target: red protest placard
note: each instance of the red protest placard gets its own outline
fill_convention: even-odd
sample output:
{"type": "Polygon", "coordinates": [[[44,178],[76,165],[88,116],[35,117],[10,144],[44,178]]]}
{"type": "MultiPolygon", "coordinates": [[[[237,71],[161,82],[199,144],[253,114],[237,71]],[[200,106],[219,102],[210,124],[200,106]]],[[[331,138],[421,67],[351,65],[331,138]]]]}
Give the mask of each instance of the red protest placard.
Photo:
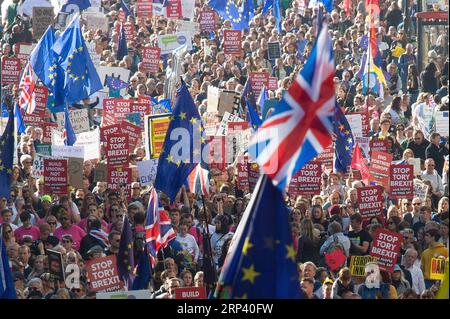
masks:
{"type": "Polygon", "coordinates": [[[129,157],[129,140],[128,135],[122,134],[112,134],[107,137],[106,141],[105,156],[106,156],[108,165],[113,166],[127,164],[129,157]]]}
{"type": "Polygon", "coordinates": [[[370,123],[370,117],[368,112],[354,112],[350,114],[359,114],[361,115],[362,127],[362,137],[369,137],[370,123]]]}
{"type": "Polygon", "coordinates": [[[25,114],[23,118],[25,124],[33,126],[41,126],[44,121],[45,117],[47,100],[48,100],[48,89],[44,86],[36,86],[34,90],[35,100],[36,106],[34,112],[31,114],[25,114]]]}
{"type": "Polygon", "coordinates": [[[245,121],[243,122],[228,122],[227,124],[228,128],[228,132],[229,136],[231,134],[237,133],[241,131],[243,131],[249,128],[249,123],[245,121]]]}
{"type": "Polygon", "coordinates": [[[68,183],[67,170],[67,159],[44,159],[44,192],[48,194],[67,195],[67,187],[68,183]]]}
{"type": "Polygon", "coordinates": [[[274,91],[278,89],[278,78],[276,77],[269,77],[268,82],[268,90],[270,90],[274,91]]]}
{"type": "Polygon", "coordinates": [[[87,275],[90,285],[90,290],[97,292],[108,292],[121,290],[123,285],[120,280],[118,272],[116,256],[114,255],[98,258],[87,261],[86,264],[87,275]]]}
{"type": "Polygon", "coordinates": [[[43,133],[43,137],[41,142],[44,144],[51,144],[52,140],[52,130],[58,128],[58,124],[57,123],[53,123],[45,122],[43,124],[42,122],[43,133]]]}
{"type": "MultiPolygon", "coordinates": [[[[388,150],[388,143],[387,139],[385,139],[373,138],[370,142],[370,148],[371,154],[373,154],[373,151],[383,152],[387,152],[388,150]]],[[[374,155],[370,155],[372,156],[374,155]]]]}
{"type": "Polygon", "coordinates": [[[120,125],[120,129],[122,133],[123,134],[127,134],[129,143],[128,144],[130,153],[131,152],[132,152],[136,146],[138,141],[142,139],[142,131],[141,127],[133,124],[127,121],[122,121],[120,125]]]}
{"type": "Polygon", "coordinates": [[[328,170],[333,170],[333,159],[335,151],[333,145],[331,145],[327,148],[320,154],[315,158],[315,160],[321,162],[323,167],[327,169],[328,170]]]}
{"type": "Polygon", "coordinates": [[[264,86],[268,89],[269,79],[269,73],[265,72],[252,72],[250,73],[251,85],[252,89],[258,96],[264,86]]]}
{"type": "Polygon", "coordinates": [[[256,163],[254,163],[248,162],[248,171],[249,191],[252,192],[253,192],[260,175],[259,165],[256,163]]]}
{"type": "Polygon", "coordinates": [[[321,180],[322,170],[321,163],[317,161],[311,161],[303,168],[292,177],[289,187],[289,195],[297,196],[300,195],[312,195],[319,194],[321,190],[321,180]]]}
{"type": "Polygon", "coordinates": [[[372,186],[368,187],[357,188],[358,204],[358,210],[360,214],[361,214],[363,218],[370,218],[382,215],[383,201],[383,190],[381,186],[372,186]]]}
{"type": "Polygon", "coordinates": [[[16,57],[20,59],[21,63],[21,68],[23,69],[28,61],[29,59],[30,54],[32,50],[32,44],[24,43],[16,43],[16,57]]]}
{"type": "Polygon", "coordinates": [[[371,160],[369,171],[373,175],[373,180],[376,184],[381,185],[387,189],[389,188],[389,171],[393,157],[393,155],[388,153],[376,151],[372,151],[371,160]]]}
{"type": "Polygon", "coordinates": [[[177,19],[181,19],[182,17],[182,9],[181,0],[167,0],[166,2],[167,8],[166,6],[167,12],[167,18],[177,19]]]}
{"type": "Polygon", "coordinates": [[[224,170],[226,167],[225,136],[208,136],[209,155],[208,162],[210,169],[214,168],[220,170],[224,170]]]}
{"type": "Polygon", "coordinates": [[[136,7],[137,16],[142,19],[151,18],[153,14],[153,0],[137,0],[136,7]]]}
{"type": "Polygon", "coordinates": [[[390,194],[390,198],[396,199],[407,198],[414,198],[414,166],[412,165],[402,164],[404,165],[390,165],[390,181],[389,186],[390,194]]]}
{"type": "Polygon", "coordinates": [[[119,124],[112,124],[114,125],[105,126],[100,128],[100,134],[101,142],[105,142],[107,141],[109,136],[113,134],[119,134],[121,125],[119,124]]]}
{"type": "Polygon", "coordinates": [[[236,180],[236,184],[237,188],[241,190],[248,191],[249,189],[248,168],[248,156],[247,156],[242,155],[237,157],[236,164],[237,173],[236,180]]]}
{"type": "Polygon", "coordinates": [[[132,169],[128,167],[124,167],[114,166],[107,165],[108,169],[108,188],[114,190],[118,190],[123,187],[127,198],[129,198],[131,193],[132,173],[132,169]]]}
{"type": "Polygon", "coordinates": [[[160,68],[160,61],[161,49],[158,47],[145,47],[142,52],[142,58],[143,68],[144,68],[146,72],[154,73],[159,72],[160,68]]]}
{"type": "MultiPolygon", "coordinates": [[[[103,112],[104,112],[103,116],[108,115],[115,119],[117,121],[111,124],[119,123],[126,118],[126,114],[131,113],[131,106],[134,102],[133,100],[120,98],[107,98],[103,100],[103,112]]],[[[108,125],[110,124],[105,124],[108,125]]]]}
{"type": "Polygon", "coordinates": [[[175,299],[206,299],[206,288],[204,287],[182,287],[184,288],[179,288],[175,289],[175,299]]]}
{"type": "Polygon", "coordinates": [[[2,62],[1,77],[2,75],[1,83],[2,85],[11,84],[19,84],[20,80],[20,74],[22,69],[21,64],[21,62],[19,58],[8,58],[4,57],[1,61],[2,62]]]}
{"type": "Polygon", "coordinates": [[[203,32],[214,32],[216,28],[216,15],[214,10],[205,10],[200,12],[199,18],[200,30],[203,32]]]}
{"type": "MultiPolygon", "coordinates": [[[[141,122],[143,123],[144,116],[150,114],[150,110],[151,108],[149,104],[150,103],[143,102],[137,101],[139,102],[133,102],[130,107],[130,113],[138,113],[140,114],[141,122]]],[[[124,121],[126,119],[126,115],[125,114],[125,118],[124,121]]]]}
{"type": "Polygon", "coordinates": [[[377,228],[373,236],[373,241],[371,250],[370,255],[377,258],[377,262],[380,268],[380,270],[384,270],[392,273],[396,264],[403,239],[402,235],[388,230],[380,227],[381,228],[377,228]]]}
{"type": "Polygon", "coordinates": [[[241,50],[242,34],[240,30],[224,30],[224,38],[223,49],[225,54],[235,55],[239,55],[241,54],[241,50]]]}

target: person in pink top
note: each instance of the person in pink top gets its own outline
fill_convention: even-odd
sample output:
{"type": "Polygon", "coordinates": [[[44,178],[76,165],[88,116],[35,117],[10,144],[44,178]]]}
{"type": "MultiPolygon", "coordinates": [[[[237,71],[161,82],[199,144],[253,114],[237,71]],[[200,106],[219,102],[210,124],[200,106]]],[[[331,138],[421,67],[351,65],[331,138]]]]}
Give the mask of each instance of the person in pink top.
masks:
{"type": "Polygon", "coordinates": [[[72,225],[71,219],[69,214],[65,208],[62,205],[58,210],[59,220],[62,226],[55,230],[54,234],[55,238],[56,236],[61,242],[63,235],[71,235],[73,242],[73,248],[78,251],[79,251],[81,239],[86,236],[85,230],[76,225],[72,225]]]}
{"type": "Polygon", "coordinates": [[[98,206],[96,203],[90,203],[87,208],[88,210],[88,217],[82,219],[77,225],[85,231],[87,232],[87,223],[90,216],[94,217],[99,220],[101,221],[102,229],[102,230],[107,231],[108,231],[108,224],[103,218],[103,212],[98,206]]]}
{"type": "Polygon", "coordinates": [[[18,243],[22,244],[24,238],[26,237],[30,237],[34,240],[32,241],[39,239],[40,235],[40,232],[38,227],[32,225],[31,220],[31,214],[29,211],[25,211],[20,215],[20,219],[23,224],[21,227],[17,228],[14,232],[15,238],[18,243]]]}

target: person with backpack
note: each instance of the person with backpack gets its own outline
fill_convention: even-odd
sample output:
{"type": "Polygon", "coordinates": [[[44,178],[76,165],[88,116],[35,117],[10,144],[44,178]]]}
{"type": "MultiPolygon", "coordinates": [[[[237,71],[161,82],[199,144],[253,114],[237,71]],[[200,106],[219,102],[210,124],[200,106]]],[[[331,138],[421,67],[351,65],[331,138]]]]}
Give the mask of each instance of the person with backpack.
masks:
{"type": "Polygon", "coordinates": [[[327,240],[323,244],[320,249],[320,255],[324,256],[323,255],[331,253],[338,249],[342,250],[344,254],[345,254],[348,258],[351,244],[349,238],[344,235],[343,232],[342,227],[340,223],[334,220],[328,227],[329,236],[327,240]]]}
{"type": "Polygon", "coordinates": [[[351,255],[361,256],[368,255],[370,251],[369,250],[370,244],[372,241],[370,234],[365,230],[362,227],[363,220],[361,214],[355,212],[350,218],[351,226],[351,230],[348,234],[351,243],[350,250],[351,255]]]}

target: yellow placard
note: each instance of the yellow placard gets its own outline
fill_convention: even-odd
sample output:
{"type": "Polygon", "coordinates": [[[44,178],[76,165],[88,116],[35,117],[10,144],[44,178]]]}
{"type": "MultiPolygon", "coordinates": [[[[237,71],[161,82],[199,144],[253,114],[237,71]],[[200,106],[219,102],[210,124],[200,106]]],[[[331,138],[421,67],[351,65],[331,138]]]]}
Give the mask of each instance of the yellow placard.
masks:
{"type": "Polygon", "coordinates": [[[164,142],[169,125],[171,119],[170,120],[170,116],[160,116],[155,118],[149,117],[149,127],[150,149],[150,158],[159,158],[161,152],[163,148],[164,142]]]}
{"type": "Polygon", "coordinates": [[[446,260],[442,258],[433,258],[431,259],[430,278],[432,280],[444,280],[445,276],[446,260]]]}
{"type": "Polygon", "coordinates": [[[405,51],[405,49],[400,46],[397,46],[393,49],[392,54],[393,56],[397,58],[399,58],[405,51]]]}
{"type": "Polygon", "coordinates": [[[350,261],[350,267],[351,275],[357,277],[364,277],[365,275],[365,268],[367,263],[372,262],[376,262],[378,258],[371,256],[351,256],[350,261]]]}

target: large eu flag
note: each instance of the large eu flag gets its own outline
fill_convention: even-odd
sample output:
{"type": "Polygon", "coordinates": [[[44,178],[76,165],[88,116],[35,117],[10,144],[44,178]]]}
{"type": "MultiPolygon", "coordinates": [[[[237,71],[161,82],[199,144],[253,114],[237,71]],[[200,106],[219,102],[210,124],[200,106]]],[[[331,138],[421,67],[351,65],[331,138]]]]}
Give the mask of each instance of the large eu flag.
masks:
{"type": "Polygon", "coordinates": [[[133,277],[132,273],[135,265],[134,262],[133,234],[129,220],[127,216],[125,216],[122,231],[117,258],[117,263],[119,276],[122,281],[126,284],[127,288],[131,288],[133,277]]]}
{"type": "Polygon", "coordinates": [[[253,0],[244,0],[240,7],[237,6],[233,0],[210,0],[208,4],[211,8],[215,10],[223,19],[231,21],[232,26],[234,30],[240,30],[249,29],[249,21],[253,18],[254,14],[253,0]]]}
{"type": "Polygon", "coordinates": [[[201,160],[206,141],[205,133],[201,122],[201,118],[192,98],[185,83],[183,81],[181,87],[177,90],[177,94],[173,111],[173,116],[168,129],[164,143],[163,150],[160,155],[155,183],[156,189],[162,191],[174,201],[177,193],[186,181],[189,175],[201,160]]]}
{"type": "Polygon", "coordinates": [[[223,268],[216,291],[215,296],[219,298],[239,298],[258,299],[262,298],[285,299],[295,299],[300,298],[300,291],[299,276],[296,263],[296,251],[293,244],[288,219],[288,212],[279,189],[273,185],[266,175],[262,175],[259,180],[251,199],[234,236],[227,256],[223,268]]]}
{"type": "Polygon", "coordinates": [[[10,194],[11,178],[13,162],[14,152],[14,114],[12,110],[9,113],[9,117],[7,125],[3,134],[0,138],[0,198],[4,197],[9,200],[10,194]]]}
{"type": "Polygon", "coordinates": [[[334,127],[334,133],[336,136],[335,147],[334,164],[334,168],[336,172],[346,173],[348,168],[352,162],[352,155],[354,142],[354,138],[349,124],[347,120],[340,107],[336,104],[334,127]]]}
{"type": "Polygon", "coordinates": [[[102,83],[92,62],[81,31],[80,24],[80,16],[78,15],[71,23],[60,37],[55,43],[53,49],[55,53],[59,56],[59,64],[64,71],[65,75],[64,80],[64,94],[67,103],[72,104],[88,97],[103,88],[102,83]]]}
{"type": "Polygon", "coordinates": [[[9,260],[5,245],[3,239],[3,235],[0,231],[0,299],[16,299],[17,297],[11,269],[9,265],[9,260]]]}

